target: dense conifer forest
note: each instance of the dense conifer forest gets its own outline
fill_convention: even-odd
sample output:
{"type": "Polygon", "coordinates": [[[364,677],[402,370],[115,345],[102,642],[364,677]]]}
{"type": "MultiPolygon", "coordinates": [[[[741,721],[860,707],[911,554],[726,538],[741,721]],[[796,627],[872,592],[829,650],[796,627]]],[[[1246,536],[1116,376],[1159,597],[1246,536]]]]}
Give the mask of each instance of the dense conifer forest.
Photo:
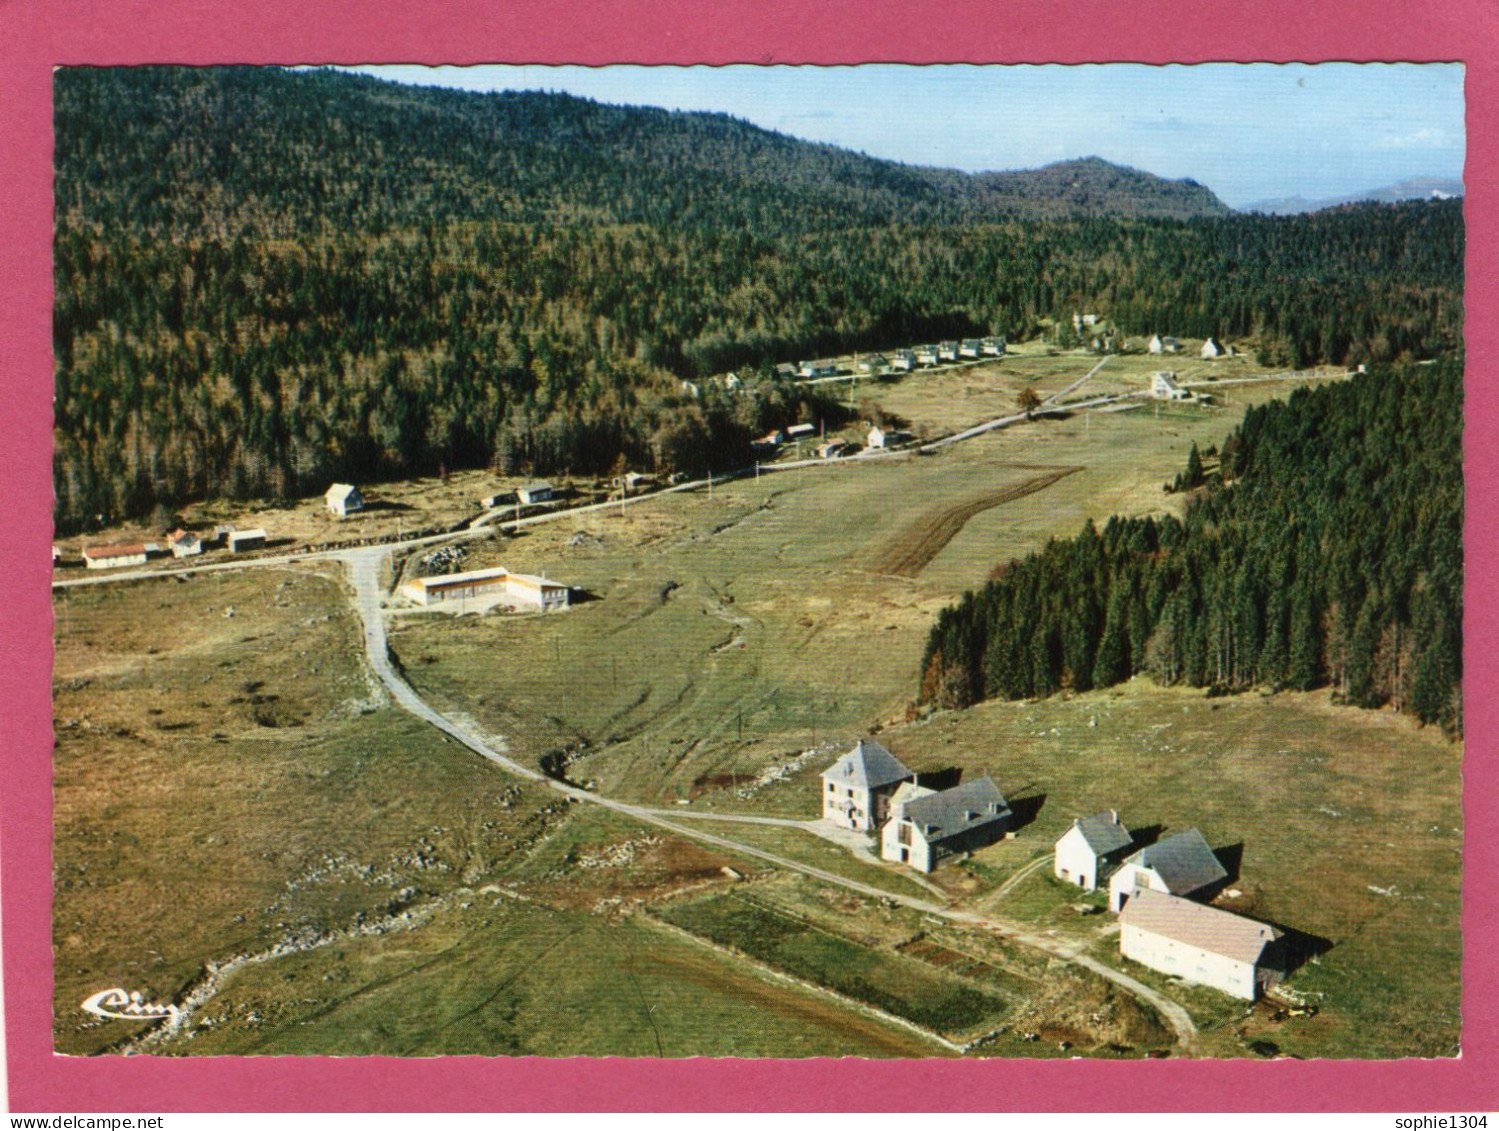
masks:
{"type": "Polygon", "coordinates": [[[167,510],[207,497],[290,497],[319,492],[335,477],[362,481],[486,465],[508,472],[597,474],[616,466],[691,470],[744,465],[751,436],[775,426],[834,415],[835,407],[769,378],[771,362],[991,332],[1022,338],[1075,309],[1101,309],[1128,332],[1227,336],[1255,342],[1268,362],[1338,363],[1433,357],[1461,342],[1461,203],[1372,206],[1293,218],[1230,215],[1208,190],[1087,159],[1029,173],[973,175],[903,166],[777,135],[723,116],[608,106],[557,94],[469,94],[404,87],[355,76],[245,68],[62,69],[55,78],[56,175],[55,298],[57,523],[64,532],[167,510]],[[764,374],[739,397],[704,383],[695,397],[681,383],[733,368],[764,374]]]}
{"type": "Polygon", "coordinates": [[[958,707],[992,697],[1023,698],[1113,685],[1145,672],[1162,682],[1220,689],[1332,687],[1342,701],[1367,707],[1388,705],[1457,732],[1461,729],[1462,522],[1462,366],[1451,360],[1372,371],[1347,383],[1305,391],[1251,410],[1218,452],[1194,452],[1177,485],[1195,492],[1183,522],[1171,517],[1112,520],[1001,569],[995,579],[940,615],[928,642],[921,693],[925,701],[958,707]]]}

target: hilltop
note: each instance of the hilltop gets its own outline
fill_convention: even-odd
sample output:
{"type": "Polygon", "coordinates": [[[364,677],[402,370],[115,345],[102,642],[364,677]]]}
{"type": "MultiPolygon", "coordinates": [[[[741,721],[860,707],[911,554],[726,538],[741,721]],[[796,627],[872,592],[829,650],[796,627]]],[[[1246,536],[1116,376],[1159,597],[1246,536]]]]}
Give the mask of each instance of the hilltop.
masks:
{"type": "Polygon", "coordinates": [[[1464,183],[1459,179],[1440,177],[1412,177],[1393,184],[1361,192],[1332,197],[1311,199],[1298,195],[1255,202],[1244,207],[1241,211],[1277,215],[1290,215],[1307,213],[1359,203],[1381,203],[1388,204],[1419,200],[1438,201],[1463,197],[1465,193],[1464,183]]]}
{"type": "Polygon", "coordinates": [[[1105,215],[1141,218],[1220,216],[1230,211],[1211,191],[1191,181],[1171,181],[1089,157],[1030,171],[976,174],[903,165],[776,133],[726,115],[610,105],[556,92],[473,93],[407,86],[333,71],[293,72],[275,68],[162,68],[60,70],[55,81],[59,211],[70,219],[184,232],[210,227],[317,228],[329,225],[405,226],[457,215],[471,221],[705,224],[712,227],[765,224],[802,229],[880,223],[975,223],[1017,216],[1105,215]]]}

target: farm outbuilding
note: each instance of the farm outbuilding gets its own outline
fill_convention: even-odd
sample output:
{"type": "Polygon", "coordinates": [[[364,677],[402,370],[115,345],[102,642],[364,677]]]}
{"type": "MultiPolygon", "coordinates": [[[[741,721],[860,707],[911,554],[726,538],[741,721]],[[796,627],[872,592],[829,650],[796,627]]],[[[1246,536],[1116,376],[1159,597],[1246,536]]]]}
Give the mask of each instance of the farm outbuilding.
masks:
{"type": "Polygon", "coordinates": [[[230,531],[227,536],[227,548],[232,553],[240,553],[264,548],[267,542],[268,535],[264,529],[257,528],[243,531],[230,531]]]}
{"type": "Polygon", "coordinates": [[[130,544],[126,545],[100,546],[85,548],[82,553],[86,568],[93,569],[117,568],[145,564],[149,555],[149,548],[147,544],[130,544]]]}
{"type": "Polygon", "coordinates": [[[866,439],[868,448],[886,448],[910,442],[914,438],[911,432],[895,429],[888,429],[875,426],[869,430],[866,439]]]}
{"type": "Polygon", "coordinates": [[[1132,845],[1132,838],[1120,821],[1117,811],[1109,810],[1086,818],[1075,819],[1071,827],[1056,842],[1054,854],[1054,874],[1061,880],[1075,884],[1086,891],[1093,891],[1113,873],[1132,845]]]}
{"type": "Polygon", "coordinates": [[[1139,890],[1120,914],[1120,953],[1126,958],[1166,974],[1250,1001],[1285,977],[1278,944],[1284,933],[1272,926],[1179,897],[1150,890],[1139,890]]]}
{"type": "Polygon", "coordinates": [[[866,832],[875,830],[888,818],[890,797],[902,783],[913,779],[914,775],[883,744],[862,738],[855,746],[821,775],[824,818],[843,827],[866,832]]]}
{"type": "Polygon", "coordinates": [[[424,607],[474,600],[489,603],[503,603],[519,607],[548,611],[567,607],[569,603],[569,588],[565,585],[532,575],[514,573],[503,567],[413,579],[400,586],[401,595],[424,607]]]}
{"type": "Polygon", "coordinates": [[[1154,335],[1148,342],[1148,351],[1153,354],[1176,353],[1180,351],[1180,343],[1177,338],[1168,336],[1154,335]]]}
{"type": "Polygon", "coordinates": [[[179,558],[202,555],[204,549],[201,537],[196,533],[180,529],[175,529],[167,537],[167,543],[174,557],[179,558]]]}
{"type": "Polygon", "coordinates": [[[519,503],[523,505],[528,505],[553,500],[556,493],[552,483],[545,481],[538,481],[521,486],[516,491],[516,496],[519,503]]]}
{"type": "Polygon", "coordinates": [[[1224,356],[1233,356],[1233,348],[1224,346],[1216,337],[1209,337],[1202,345],[1200,355],[1204,360],[1214,359],[1224,356]]]}
{"type": "Polygon", "coordinates": [[[923,872],[931,872],[943,857],[985,846],[1001,838],[1009,829],[1014,814],[992,778],[986,776],[942,791],[932,791],[923,787],[901,787],[891,801],[889,818],[882,835],[882,858],[907,865],[923,872]]]}
{"type": "Polygon", "coordinates": [[[1118,912],[1140,890],[1151,890],[1177,896],[1189,896],[1227,878],[1227,872],[1199,830],[1191,828],[1146,847],[1128,857],[1109,880],[1109,909],[1118,912]]]}
{"type": "Polygon", "coordinates": [[[342,518],[350,514],[364,510],[364,500],[357,486],[343,483],[334,483],[325,493],[325,500],[328,510],[337,517],[342,518]]]}

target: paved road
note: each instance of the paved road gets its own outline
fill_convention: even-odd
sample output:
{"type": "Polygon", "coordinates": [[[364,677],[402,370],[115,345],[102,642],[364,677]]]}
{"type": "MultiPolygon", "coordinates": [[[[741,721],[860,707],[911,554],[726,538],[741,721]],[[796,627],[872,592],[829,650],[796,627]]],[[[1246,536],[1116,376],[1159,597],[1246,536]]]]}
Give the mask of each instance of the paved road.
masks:
{"type": "MultiPolygon", "coordinates": [[[[381,546],[341,552],[337,555],[347,562],[354,589],[354,604],[362,623],[365,649],[371,667],[398,705],[511,774],[542,783],[578,802],[595,804],[668,831],[877,899],[889,900],[925,914],[995,933],[1006,939],[1078,964],[1150,1003],[1174,1030],[1183,1049],[1197,1051],[1197,1029],[1184,1009],[1142,983],[1081,953],[1089,942],[1058,939],[991,916],[949,908],[933,902],[899,894],[694,827],[682,825],[672,812],[626,803],[560,782],[511,758],[482,737],[443,715],[424,701],[402,677],[391,662],[381,605],[385,595],[381,580],[382,567],[391,547],[381,546]]],[[[751,819],[758,823],[805,827],[805,823],[764,817],[751,819]]],[[[709,819],[745,819],[715,814],[709,819]]]]}

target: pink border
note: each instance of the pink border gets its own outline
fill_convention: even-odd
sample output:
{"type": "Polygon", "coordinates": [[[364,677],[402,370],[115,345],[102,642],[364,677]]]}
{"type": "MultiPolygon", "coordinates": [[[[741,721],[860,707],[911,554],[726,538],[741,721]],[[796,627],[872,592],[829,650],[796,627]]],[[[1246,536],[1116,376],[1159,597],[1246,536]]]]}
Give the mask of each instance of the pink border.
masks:
{"type": "MultiPolygon", "coordinates": [[[[813,4],[788,0],[638,0],[585,4],[459,0],[373,5],[354,0],[251,0],[233,5],[202,0],[74,0],[66,4],[12,4],[0,9],[0,127],[7,142],[0,166],[0,329],[5,405],[0,417],[0,496],[11,537],[0,541],[0,573],[13,578],[0,643],[0,749],[7,751],[6,788],[0,798],[9,1087],[13,1109],[22,1111],[615,1110],[1213,1110],[1472,1111],[1498,1108],[1496,972],[1494,881],[1499,813],[1493,767],[1478,756],[1496,736],[1496,671],[1472,662],[1476,643],[1497,638],[1499,603],[1491,573],[1470,573],[1468,600],[1466,862],[1464,1056],[1455,1062],[1318,1063],[816,1062],[305,1059],[258,1060],[68,1059],[50,1053],[50,601],[50,68],[58,64],[273,62],[809,62],[1035,62],[1263,60],[1460,60],[1468,65],[1469,356],[1496,356],[1496,145],[1485,115],[1499,103],[1499,27],[1475,0],[1263,0],[1232,5],[1179,0],[1143,5],[1107,0],[965,0],[936,4],[849,0],[813,4]]],[[[1489,382],[1469,380],[1468,467],[1495,467],[1499,393],[1489,382]]],[[[1468,497],[1469,551],[1499,549],[1499,494],[1472,476],[1468,497]]]]}

